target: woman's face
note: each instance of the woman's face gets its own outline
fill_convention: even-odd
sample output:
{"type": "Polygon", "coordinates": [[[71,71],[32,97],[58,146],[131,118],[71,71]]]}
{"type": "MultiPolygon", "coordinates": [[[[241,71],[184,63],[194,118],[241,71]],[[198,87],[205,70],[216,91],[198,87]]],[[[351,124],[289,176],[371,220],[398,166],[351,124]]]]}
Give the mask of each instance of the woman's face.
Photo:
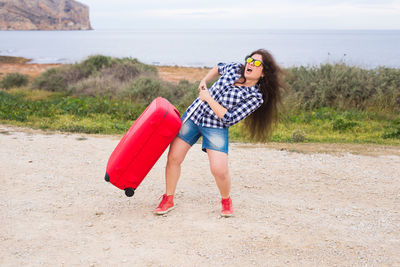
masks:
{"type": "Polygon", "coordinates": [[[254,80],[258,81],[260,78],[264,76],[263,72],[263,68],[264,68],[262,64],[260,66],[256,66],[254,65],[254,61],[257,60],[263,62],[262,60],[262,56],[259,54],[255,54],[250,57],[253,58],[253,61],[249,63],[246,63],[245,72],[245,78],[248,80],[254,80]]]}

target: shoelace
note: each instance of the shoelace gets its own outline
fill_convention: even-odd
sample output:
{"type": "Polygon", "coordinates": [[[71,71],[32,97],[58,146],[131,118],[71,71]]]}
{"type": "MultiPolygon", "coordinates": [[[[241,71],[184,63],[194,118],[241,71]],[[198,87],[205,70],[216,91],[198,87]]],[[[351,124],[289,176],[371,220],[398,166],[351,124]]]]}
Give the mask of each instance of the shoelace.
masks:
{"type": "Polygon", "coordinates": [[[168,197],[166,195],[162,195],[159,199],[163,198],[162,199],[162,200],[158,207],[159,208],[160,208],[168,201],[168,197]]]}
{"type": "Polygon", "coordinates": [[[222,201],[222,205],[224,210],[230,210],[230,205],[231,207],[229,199],[223,199],[222,201]]]}

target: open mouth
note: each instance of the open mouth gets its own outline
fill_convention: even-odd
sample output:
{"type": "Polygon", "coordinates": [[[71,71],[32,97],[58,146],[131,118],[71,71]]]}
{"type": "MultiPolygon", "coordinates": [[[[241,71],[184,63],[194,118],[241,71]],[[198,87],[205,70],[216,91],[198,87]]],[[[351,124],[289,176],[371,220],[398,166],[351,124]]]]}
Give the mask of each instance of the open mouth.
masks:
{"type": "Polygon", "coordinates": [[[251,69],[253,68],[247,67],[246,69],[246,73],[250,74],[253,70],[251,69]]]}

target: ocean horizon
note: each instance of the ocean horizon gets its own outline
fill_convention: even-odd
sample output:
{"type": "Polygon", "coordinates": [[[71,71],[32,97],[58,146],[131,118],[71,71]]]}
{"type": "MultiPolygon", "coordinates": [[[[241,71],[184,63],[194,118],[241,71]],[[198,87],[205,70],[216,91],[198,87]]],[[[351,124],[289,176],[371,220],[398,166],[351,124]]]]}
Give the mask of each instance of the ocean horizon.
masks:
{"type": "Polygon", "coordinates": [[[327,63],[339,63],[366,68],[375,68],[380,66],[400,68],[400,30],[249,30],[200,29],[194,30],[156,30],[100,29],[90,31],[0,31],[0,55],[7,56],[19,56],[32,59],[32,63],[70,63],[79,62],[91,55],[98,54],[116,57],[127,57],[136,58],[145,64],[160,65],[173,65],[193,67],[213,67],[219,62],[243,62],[246,55],[257,49],[262,48],[269,50],[282,67],[301,66],[316,66],[327,63]]]}

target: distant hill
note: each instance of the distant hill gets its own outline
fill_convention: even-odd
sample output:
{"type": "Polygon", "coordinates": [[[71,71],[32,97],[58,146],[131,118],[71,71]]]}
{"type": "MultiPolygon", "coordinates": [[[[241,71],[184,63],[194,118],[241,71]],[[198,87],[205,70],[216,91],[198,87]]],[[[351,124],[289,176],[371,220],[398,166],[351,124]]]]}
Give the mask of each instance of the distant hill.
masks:
{"type": "Polygon", "coordinates": [[[89,18],[89,7],[73,0],[0,0],[0,30],[92,30],[89,18]]]}

